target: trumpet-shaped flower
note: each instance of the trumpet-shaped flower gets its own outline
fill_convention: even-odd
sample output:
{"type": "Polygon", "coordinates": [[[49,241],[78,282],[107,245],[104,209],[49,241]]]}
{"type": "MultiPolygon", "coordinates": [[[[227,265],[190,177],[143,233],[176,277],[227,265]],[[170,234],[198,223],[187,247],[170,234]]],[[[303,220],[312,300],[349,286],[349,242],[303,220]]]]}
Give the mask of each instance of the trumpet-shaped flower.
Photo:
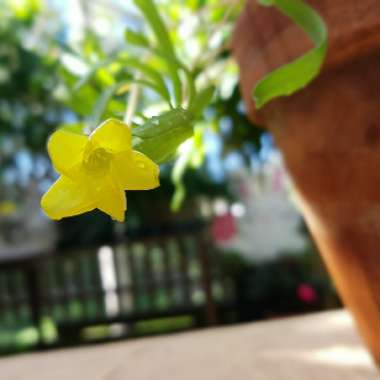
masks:
{"type": "Polygon", "coordinates": [[[89,136],[78,134],[62,129],[53,133],[48,142],[48,151],[55,168],[61,175],[44,195],[41,200],[41,206],[49,217],[56,220],[90,211],[96,208],[108,214],[117,221],[124,221],[125,212],[127,207],[125,194],[124,190],[146,190],[155,188],[159,186],[159,167],[150,159],[142,153],[132,150],[132,139],[130,129],[123,123],[114,119],[109,119],[96,128],[89,136]]]}

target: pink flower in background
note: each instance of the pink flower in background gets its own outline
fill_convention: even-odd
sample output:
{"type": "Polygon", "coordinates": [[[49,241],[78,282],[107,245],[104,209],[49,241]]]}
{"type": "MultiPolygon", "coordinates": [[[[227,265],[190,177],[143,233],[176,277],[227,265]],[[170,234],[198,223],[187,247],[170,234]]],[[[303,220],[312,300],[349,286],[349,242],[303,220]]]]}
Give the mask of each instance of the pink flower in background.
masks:
{"type": "Polygon", "coordinates": [[[221,215],[215,217],[211,225],[211,232],[213,237],[216,242],[227,242],[234,238],[236,234],[236,224],[234,216],[228,212],[227,214],[221,215]]]}
{"type": "Polygon", "coordinates": [[[311,285],[304,283],[303,283],[298,286],[297,291],[297,295],[300,300],[306,303],[311,304],[316,302],[318,298],[318,295],[316,291],[311,285]]]}

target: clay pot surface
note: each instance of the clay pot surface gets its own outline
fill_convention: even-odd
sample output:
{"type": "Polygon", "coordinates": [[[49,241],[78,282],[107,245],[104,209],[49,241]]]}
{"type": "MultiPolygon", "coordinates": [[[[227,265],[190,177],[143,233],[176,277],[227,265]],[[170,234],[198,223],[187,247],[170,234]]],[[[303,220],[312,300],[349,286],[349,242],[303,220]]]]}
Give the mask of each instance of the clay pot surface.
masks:
{"type": "Polygon", "coordinates": [[[233,50],[240,66],[242,90],[251,118],[264,124],[273,134],[276,142],[283,153],[286,165],[293,179],[301,209],[343,300],[355,317],[360,331],[375,359],[380,363],[380,29],[380,5],[378,0],[313,0],[307,1],[318,9],[327,22],[330,32],[330,48],[323,72],[313,83],[293,96],[276,100],[257,113],[249,95],[255,83],[267,72],[304,52],[310,45],[301,32],[273,8],[261,8],[250,0],[236,27],[233,50]]]}

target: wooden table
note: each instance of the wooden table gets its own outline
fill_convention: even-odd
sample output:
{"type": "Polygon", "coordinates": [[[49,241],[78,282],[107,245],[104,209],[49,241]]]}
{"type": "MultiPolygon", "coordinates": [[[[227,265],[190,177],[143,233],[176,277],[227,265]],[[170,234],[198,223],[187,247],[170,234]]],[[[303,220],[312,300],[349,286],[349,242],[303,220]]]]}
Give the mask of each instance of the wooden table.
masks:
{"type": "Polygon", "coordinates": [[[0,359],[0,378],[6,380],[164,380],[303,380],[365,380],[380,379],[380,375],[377,371],[356,332],[349,314],[343,311],[321,313],[300,317],[197,331],[162,337],[148,338],[74,349],[22,355],[0,359]]]}

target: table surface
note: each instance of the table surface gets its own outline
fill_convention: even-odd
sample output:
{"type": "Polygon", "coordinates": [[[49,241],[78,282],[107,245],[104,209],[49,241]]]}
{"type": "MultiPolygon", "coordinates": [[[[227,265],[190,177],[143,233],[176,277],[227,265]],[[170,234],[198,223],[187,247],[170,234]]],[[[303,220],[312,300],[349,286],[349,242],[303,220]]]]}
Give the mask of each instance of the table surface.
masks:
{"type": "Polygon", "coordinates": [[[1,379],[8,380],[171,380],[246,380],[310,380],[365,380],[380,379],[380,375],[377,371],[356,332],[349,314],[345,310],[312,314],[306,316],[203,330],[161,337],[147,338],[79,348],[20,355],[0,359],[0,369],[1,379]]]}

